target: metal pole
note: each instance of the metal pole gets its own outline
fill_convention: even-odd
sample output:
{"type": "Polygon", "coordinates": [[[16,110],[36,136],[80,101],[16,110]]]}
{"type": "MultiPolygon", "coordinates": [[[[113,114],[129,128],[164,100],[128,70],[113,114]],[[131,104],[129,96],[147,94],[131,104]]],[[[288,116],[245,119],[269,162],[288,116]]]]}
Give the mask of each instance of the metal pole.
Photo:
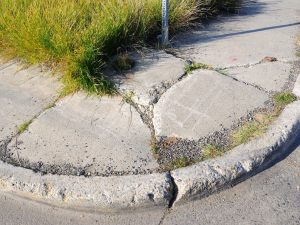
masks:
{"type": "Polygon", "coordinates": [[[169,15],[168,11],[169,7],[169,0],[162,0],[162,44],[164,45],[168,45],[169,43],[169,15]]]}

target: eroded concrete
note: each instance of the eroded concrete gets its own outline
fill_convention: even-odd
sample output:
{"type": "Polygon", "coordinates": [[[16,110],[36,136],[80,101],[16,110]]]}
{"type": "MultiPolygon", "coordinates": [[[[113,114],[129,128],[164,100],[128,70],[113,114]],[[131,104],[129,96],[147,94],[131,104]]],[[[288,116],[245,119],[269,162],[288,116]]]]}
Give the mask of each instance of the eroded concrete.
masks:
{"type": "Polygon", "coordinates": [[[41,67],[35,66],[24,69],[24,65],[16,61],[11,61],[0,65],[0,103],[1,107],[0,112],[0,144],[14,135],[17,131],[17,127],[23,123],[31,119],[40,112],[57,98],[61,86],[57,78],[52,76],[50,71],[43,71],[41,67]]]}
{"type": "Polygon", "coordinates": [[[154,127],[158,136],[178,137],[196,140],[224,128],[229,128],[242,117],[255,108],[263,107],[268,98],[268,94],[253,87],[234,80],[232,78],[221,75],[215,71],[201,70],[195,71],[182,81],[174,85],[160,100],[154,108],[154,127]]]}
{"type": "Polygon", "coordinates": [[[19,160],[21,165],[48,173],[52,173],[78,175],[116,175],[133,174],[150,172],[156,169],[158,165],[152,155],[151,150],[151,136],[150,131],[134,108],[123,102],[121,97],[104,97],[100,98],[87,96],[81,92],[72,96],[67,97],[61,101],[53,108],[46,111],[35,120],[27,130],[9,144],[8,149],[17,163],[19,160]]]}

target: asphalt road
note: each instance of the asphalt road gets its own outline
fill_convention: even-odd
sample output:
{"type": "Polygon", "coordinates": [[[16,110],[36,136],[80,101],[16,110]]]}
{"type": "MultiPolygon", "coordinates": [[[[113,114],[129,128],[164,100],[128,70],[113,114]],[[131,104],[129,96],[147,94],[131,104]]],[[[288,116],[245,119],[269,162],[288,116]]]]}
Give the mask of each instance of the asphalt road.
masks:
{"type": "Polygon", "coordinates": [[[86,225],[92,225],[97,224],[110,225],[114,224],[119,225],[135,224],[140,225],[144,224],[149,225],[154,224],[159,225],[210,225],[214,224],[231,225],[266,225],[270,224],[283,225],[292,225],[300,224],[300,140],[298,140],[294,147],[291,149],[292,153],[272,167],[241,183],[232,188],[206,198],[175,207],[170,212],[163,209],[150,209],[143,212],[126,212],[115,214],[107,214],[92,212],[82,212],[49,206],[3,193],[0,192],[0,225],[86,225]]]}

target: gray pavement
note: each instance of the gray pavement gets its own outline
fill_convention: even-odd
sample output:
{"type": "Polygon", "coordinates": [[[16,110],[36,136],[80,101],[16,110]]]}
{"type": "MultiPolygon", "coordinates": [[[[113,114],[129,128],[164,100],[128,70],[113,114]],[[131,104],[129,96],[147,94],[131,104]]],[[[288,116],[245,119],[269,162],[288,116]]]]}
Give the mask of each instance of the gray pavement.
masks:
{"type": "Polygon", "coordinates": [[[254,64],[258,63],[266,56],[272,56],[284,61],[290,61],[297,60],[295,52],[295,42],[297,34],[299,31],[300,20],[299,15],[299,0],[263,0],[253,1],[245,0],[246,5],[240,10],[239,15],[220,19],[215,22],[203,27],[197,31],[190,32],[178,36],[175,40],[179,49],[178,54],[185,58],[194,60],[194,61],[213,65],[216,67],[227,67],[254,64]]]}
{"type": "MultiPolygon", "coordinates": [[[[175,205],[173,209],[168,212],[163,209],[149,209],[143,212],[124,212],[116,214],[99,214],[95,212],[90,212],[74,211],[42,204],[13,196],[0,192],[0,225],[92,225],[96,224],[107,225],[128,224],[133,225],[200,225],[204,224],[209,225],[221,224],[228,225],[281,225],[283,224],[296,225],[300,224],[300,149],[298,146],[289,156],[272,167],[241,183],[232,188],[206,198],[182,205],[175,205]]],[[[297,145],[300,145],[299,139],[297,145]]]]}

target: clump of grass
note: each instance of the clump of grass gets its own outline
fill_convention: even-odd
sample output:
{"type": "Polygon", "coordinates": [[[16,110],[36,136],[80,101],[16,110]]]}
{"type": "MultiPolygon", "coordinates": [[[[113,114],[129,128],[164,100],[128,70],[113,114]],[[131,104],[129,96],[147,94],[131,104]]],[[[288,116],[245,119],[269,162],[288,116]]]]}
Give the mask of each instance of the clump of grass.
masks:
{"type": "Polygon", "coordinates": [[[18,126],[17,130],[19,135],[20,134],[21,134],[27,130],[29,126],[33,121],[33,119],[31,120],[25,121],[25,122],[18,126]]]}
{"type": "Polygon", "coordinates": [[[154,136],[151,141],[150,147],[151,149],[151,151],[155,159],[158,160],[160,157],[159,153],[159,149],[157,145],[156,139],[154,136]]]}
{"type": "Polygon", "coordinates": [[[226,150],[214,145],[207,145],[207,146],[203,148],[202,153],[202,160],[205,160],[219,157],[223,155],[226,151],[226,150]]]}
{"type": "Polygon", "coordinates": [[[250,141],[250,140],[263,134],[265,126],[262,124],[256,121],[252,121],[254,122],[249,122],[245,124],[232,134],[232,147],[238,146],[239,145],[244,144],[250,141]]]}
{"type": "Polygon", "coordinates": [[[168,171],[180,168],[186,167],[194,163],[195,161],[190,159],[186,157],[180,157],[182,158],[177,158],[173,160],[166,165],[165,166],[164,170],[167,171],[168,171]]]}
{"type": "Polygon", "coordinates": [[[186,66],[185,68],[185,72],[188,74],[192,73],[195,70],[200,69],[211,70],[212,68],[212,66],[206,64],[200,63],[193,63],[191,64],[186,66]]]}
{"type": "MultiPolygon", "coordinates": [[[[61,95],[66,95],[77,90],[82,89],[92,93],[115,94],[115,86],[103,73],[104,68],[111,57],[117,53],[119,49],[123,49],[135,43],[143,43],[155,38],[160,33],[161,15],[161,0],[59,0],[1,0],[0,9],[0,44],[1,54],[10,57],[20,57],[30,64],[43,63],[60,69],[65,74],[63,80],[65,87],[61,95]]],[[[239,0],[170,0],[170,34],[188,26],[196,20],[205,19],[223,11],[230,11],[235,8],[239,0]]]]}
{"type": "Polygon", "coordinates": [[[121,97],[123,97],[122,101],[129,104],[133,103],[133,98],[135,94],[133,91],[130,91],[126,93],[121,97]]]}
{"type": "Polygon", "coordinates": [[[231,137],[232,141],[232,145],[231,148],[232,148],[239,145],[244,144],[255,138],[260,136],[265,133],[269,126],[280,114],[285,107],[289,104],[295,101],[297,98],[295,95],[289,92],[280,92],[282,93],[278,93],[273,96],[273,100],[275,104],[273,111],[268,113],[263,113],[257,114],[254,116],[254,120],[246,123],[232,134],[231,137]]]}
{"type": "Polygon", "coordinates": [[[274,101],[276,105],[276,106],[281,108],[284,107],[289,104],[295,101],[297,98],[293,93],[289,92],[280,92],[282,93],[278,93],[273,96],[274,101]]]}

